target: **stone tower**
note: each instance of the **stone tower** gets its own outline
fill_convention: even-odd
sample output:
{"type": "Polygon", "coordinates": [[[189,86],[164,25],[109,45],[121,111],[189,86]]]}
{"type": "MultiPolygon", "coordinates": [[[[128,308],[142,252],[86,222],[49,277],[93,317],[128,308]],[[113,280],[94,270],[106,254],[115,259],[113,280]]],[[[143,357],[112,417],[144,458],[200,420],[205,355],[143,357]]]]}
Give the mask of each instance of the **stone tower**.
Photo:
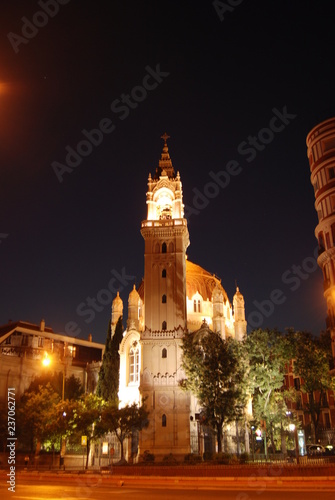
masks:
{"type": "Polygon", "coordinates": [[[309,133],[306,140],[307,146],[307,155],[309,160],[311,175],[311,182],[313,186],[315,195],[315,206],[318,216],[318,224],[315,230],[315,235],[318,241],[319,248],[317,261],[323,273],[324,281],[324,295],[327,305],[327,328],[330,332],[332,341],[332,350],[334,360],[335,358],[335,118],[331,118],[315,126],[309,133]]]}
{"type": "Polygon", "coordinates": [[[182,338],[186,331],[187,322],[186,305],[186,250],[189,244],[189,237],[182,196],[182,187],[179,172],[175,173],[168,150],[167,142],[168,136],[163,134],[164,145],[159,164],[153,179],[149,173],[147,197],[147,219],[141,223],[141,233],[145,241],[144,286],[145,321],[144,330],[141,336],[142,360],[142,372],[140,391],[142,398],[147,398],[147,406],[150,411],[149,427],[142,432],[142,449],[151,449],[158,457],[169,452],[180,455],[190,452],[189,396],[179,388],[178,382],[183,376],[181,369],[181,348],[182,338]]]}

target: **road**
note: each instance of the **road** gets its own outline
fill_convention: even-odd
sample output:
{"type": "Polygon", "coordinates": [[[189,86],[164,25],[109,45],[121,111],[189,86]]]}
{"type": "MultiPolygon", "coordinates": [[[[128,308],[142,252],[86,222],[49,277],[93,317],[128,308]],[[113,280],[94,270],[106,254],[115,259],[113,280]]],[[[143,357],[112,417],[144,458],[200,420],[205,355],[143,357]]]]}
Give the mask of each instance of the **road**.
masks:
{"type": "Polygon", "coordinates": [[[240,489],[230,490],[223,489],[217,490],[201,489],[159,488],[146,487],[140,488],[129,486],[116,486],[103,482],[99,479],[79,477],[64,481],[59,478],[54,480],[39,480],[35,483],[20,477],[16,478],[15,493],[8,491],[5,481],[1,480],[0,495],[1,500],[13,499],[18,500],[52,500],[60,499],[75,500],[101,500],[109,498],[116,499],[124,499],[133,498],[137,500],[204,500],[212,500],[216,499],[233,500],[281,500],[287,497],[296,500],[334,500],[334,491],[286,491],[272,491],[265,488],[253,491],[240,489]]]}

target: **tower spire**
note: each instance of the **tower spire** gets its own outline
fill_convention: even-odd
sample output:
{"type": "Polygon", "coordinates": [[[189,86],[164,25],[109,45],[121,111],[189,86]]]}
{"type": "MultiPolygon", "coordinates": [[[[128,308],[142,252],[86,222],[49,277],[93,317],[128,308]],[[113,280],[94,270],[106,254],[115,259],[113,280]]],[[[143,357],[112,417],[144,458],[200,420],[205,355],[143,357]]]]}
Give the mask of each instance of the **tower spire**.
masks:
{"type": "Polygon", "coordinates": [[[163,148],[159,162],[159,165],[156,170],[154,178],[157,179],[161,176],[163,172],[170,178],[174,178],[175,177],[175,173],[169,153],[167,144],[167,140],[171,137],[165,132],[161,137],[164,141],[164,144],[163,148]]]}

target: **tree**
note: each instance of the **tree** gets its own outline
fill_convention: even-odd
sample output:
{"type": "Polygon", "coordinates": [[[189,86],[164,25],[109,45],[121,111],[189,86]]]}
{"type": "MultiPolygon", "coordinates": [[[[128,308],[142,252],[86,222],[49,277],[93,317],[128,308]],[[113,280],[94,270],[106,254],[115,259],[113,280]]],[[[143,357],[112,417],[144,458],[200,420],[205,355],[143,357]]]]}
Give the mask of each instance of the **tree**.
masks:
{"type": "Polygon", "coordinates": [[[75,435],[80,443],[81,436],[87,436],[86,469],[88,467],[89,455],[92,442],[100,436],[99,428],[96,425],[100,419],[104,402],[102,398],[94,394],[85,394],[70,408],[69,417],[67,425],[67,429],[68,435],[75,435]]]}
{"type": "Polygon", "coordinates": [[[48,437],[48,425],[52,418],[52,408],[59,402],[60,398],[58,394],[53,389],[49,383],[45,386],[39,386],[38,391],[25,391],[18,405],[17,418],[17,427],[21,442],[26,442],[32,453],[37,448],[38,452],[38,444],[48,437]]]}
{"type": "MultiPolygon", "coordinates": [[[[49,383],[52,388],[62,398],[63,372],[47,372],[42,375],[36,376],[34,378],[30,384],[28,391],[38,393],[40,385],[44,387],[49,383]]],[[[74,400],[79,398],[83,393],[83,388],[79,379],[74,374],[69,377],[65,378],[64,385],[64,399],[74,400]]]]}
{"type": "Polygon", "coordinates": [[[119,346],[122,340],[123,336],[122,316],[120,316],[116,325],[115,331],[113,336],[111,336],[111,320],[109,323],[102,365],[100,369],[97,390],[97,395],[102,397],[104,400],[113,402],[114,404],[118,404],[119,376],[120,361],[119,350],[119,346]]]}
{"type": "Polygon", "coordinates": [[[183,340],[183,367],[187,378],[181,382],[181,387],[194,393],[203,409],[202,413],[205,423],[217,431],[218,451],[222,452],[222,439],[223,425],[234,421],[242,416],[246,403],[246,394],[244,380],[246,367],[243,362],[242,345],[233,339],[224,340],[218,333],[213,332],[206,327],[197,332],[186,334],[183,340]]]}
{"type": "Polygon", "coordinates": [[[275,435],[282,435],[286,420],[286,409],[287,411],[286,399],[290,397],[289,393],[282,391],[284,384],[286,367],[292,357],[292,344],[288,338],[276,330],[263,330],[259,329],[251,332],[245,340],[245,344],[249,361],[249,376],[250,390],[252,395],[253,415],[254,417],[264,429],[270,439],[273,450],[276,449],[275,435]]]}
{"type": "Polygon", "coordinates": [[[327,406],[326,395],[327,389],[335,389],[335,379],[331,374],[329,368],[331,357],[331,347],[324,335],[318,338],[313,337],[310,333],[302,332],[296,332],[295,337],[295,350],[293,367],[294,373],[301,378],[300,389],[302,393],[306,393],[308,396],[307,402],[304,403],[304,411],[310,415],[314,429],[314,442],[318,441],[318,431],[322,409],[327,406]]]}
{"type": "Polygon", "coordinates": [[[125,462],[124,453],[124,440],[128,437],[132,435],[135,431],[139,431],[148,426],[148,414],[149,414],[144,405],[139,406],[135,403],[119,409],[114,403],[109,402],[103,409],[101,415],[101,420],[97,426],[97,433],[102,434],[109,432],[114,432],[121,445],[121,458],[120,463],[125,462]]]}

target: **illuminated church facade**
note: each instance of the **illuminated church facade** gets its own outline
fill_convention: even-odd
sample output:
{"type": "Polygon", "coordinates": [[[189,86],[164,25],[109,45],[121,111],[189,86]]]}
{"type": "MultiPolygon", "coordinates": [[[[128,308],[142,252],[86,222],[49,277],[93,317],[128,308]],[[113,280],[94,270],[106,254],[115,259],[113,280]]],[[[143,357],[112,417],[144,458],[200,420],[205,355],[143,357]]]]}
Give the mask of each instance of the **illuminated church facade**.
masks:
{"type": "MultiPolygon", "coordinates": [[[[129,295],[127,327],[120,345],[120,372],[119,397],[121,406],[135,402],[139,404],[145,399],[149,415],[149,426],[140,432],[138,444],[133,445],[133,455],[136,455],[138,446],[141,454],[147,449],[158,458],[170,453],[177,456],[201,451],[198,420],[199,408],[195,397],[180,388],[179,383],[185,376],[182,367],[182,338],[188,333],[204,328],[220,333],[223,338],[232,337],[241,340],[246,333],[245,309],[243,296],[237,288],[232,305],[219,279],[198,265],[188,261],[186,253],[189,243],[189,234],[184,212],[182,185],[179,172],[175,173],[169,153],[167,143],[168,136],[163,134],[164,145],[158,167],[153,177],[149,174],[146,198],[147,218],[141,224],[141,233],[145,241],[144,262],[144,279],[138,289],[134,288],[129,295]]],[[[118,293],[112,304],[112,335],[118,319],[123,313],[123,303],[118,293]]]]}

